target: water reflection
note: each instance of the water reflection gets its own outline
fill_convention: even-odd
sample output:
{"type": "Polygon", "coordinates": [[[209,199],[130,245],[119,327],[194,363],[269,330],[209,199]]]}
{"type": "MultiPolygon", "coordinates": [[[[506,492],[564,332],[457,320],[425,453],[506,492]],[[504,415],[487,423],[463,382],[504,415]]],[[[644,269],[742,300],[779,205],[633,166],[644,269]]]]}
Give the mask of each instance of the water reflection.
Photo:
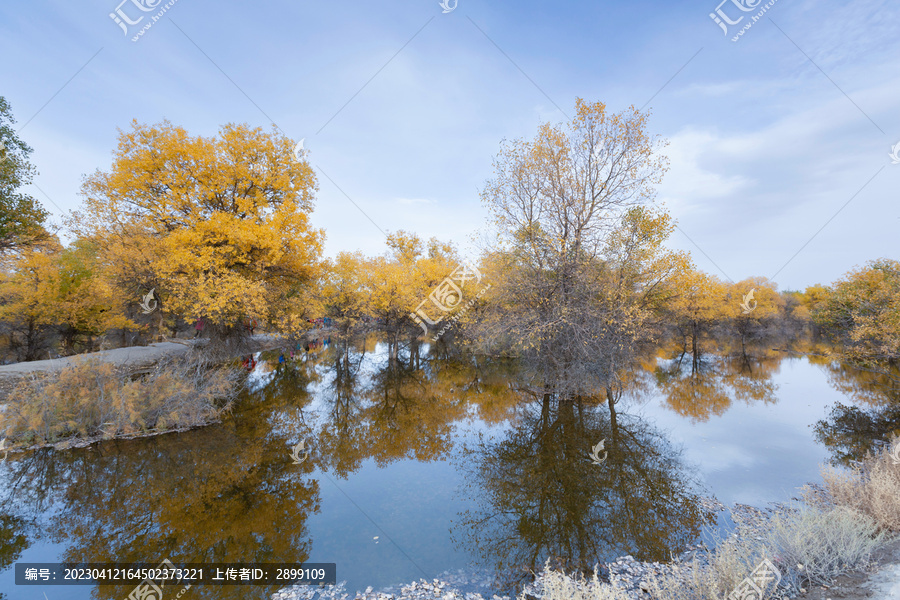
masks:
{"type": "Polygon", "coordinates": [[[821,365],[825,370],[833,387],[848,398],[857,403],[875,407],[886,407],[900,404],[900,368],[887,362],[876,361],[866,362],[843,362],[836,360],[822,360],[821,365]]]}
{"type": "Polygon", "coordinates": [[[654,371],[656,387],[665,395],[668,406],[681,415],[689,418],[694,422],[705,422],[712,416],[721,416],[736,400],[749,404],[760,402],[767,404],[776,402],[777,386],[772,380],[783,357],[778,352],[746,348],[737,354],[707,355],[686,360],[683,352],[675,359],[664,361],[654,371]]]}
{"type": "MultiPolygon", "coordinates": [[[[571,568],[591,568],[599,560],[629,553],[641,560],[664,560],[695,539],[712,515],[701,506],[700,476],[665,435],[650,422],[625,410],[637,396],[653,397],[694,423],[710,421],[737,403],[772,405],[779,391],[773,379],[786,353],[748,344],[696,357],[669,350],[644,358],[643,364],[603,398],[560,393],[578,386],[565,383],[533,388],[548,376],[515,362],[465,354],[452,345],[397,342],[389,348],[374,338],[347,341],[333,337],[332,343],[277,360],[282,351],[261,354],[250,378],[263,385],[242,397],[233,415],[217,426],[141,440],[105,442],[86,449],[13,455],[0,469],[10,495],[0,499],[0,571],[5,570],[42,535],[63,546],[63,554],[40,556],[45,561],[135,562],[168,559],[177,562],[303,562],[324,546],[344,565],[366,555],[342,537],[356,534],[348,524],[341,534],[312,536],[312,521],[336,507],[326,506],[316,476],[345,481],[366,473],[380,478],[394,466],[428,463],[429,472],[439,472],[437,462],[452,458],[470,503],[451,529],[458,554],[510,576],[540,567],[546,557],[557,557],[571,568]],[[302,438],[312,453],[301,465],[292,464],[288,450],[302,438]],[[601,466],[592,465],[586,453],[604,438],[608,456],[601,466]]],[[[872,408],[866,412],[839,404],[817,431],[840,461],[860,456],[873,432],[883,436],[900,428],[900,377],[893,371],[812,358],[828,375],[835,389],[872,408]]],[[[463,509],[435,491],[421,509],[427,517],[386,525],[398,539],[412,530],[404,544],[425,551],[438,542],[414,539],[427,519],[448,521],[463,509]]],[[[198,586],[190,593],[197,598],[265,598],[273,589],[198,586]]],[[[372,555],[363,574],[392,570],[384,554],[372,555]]],[[[413,470],[395,470],[393,487],[415,486],[413,470]]],[[[125,597],[130,589],[104,587],[95,592],[96,599],[125,597]]],[[[344,525],[329,515],[325,523],[344,525]]],[[[372,503],[373,516],[384,505],[372,503]]],[[[451,553],[433,555],[436,563],[451,553]]]]}
{"type": "Polygon", "coordinates": [[[329,457],[327,465],[339,476],[344,478],[358,469],[363,460],[373,458],[380,467],[401,459],[414,459],[425,462],[439,459],[453,449],[452,426],[474,408],[479,416],[490,422],[499,422],[509,415],[516,399],[508,393],[507,369],[496,363],[482,364],[476,359],[463,360],[446,355],[440,359],[420,345],[413,344],[394,353],[390,352],[374,357],[366,372],[362,374],[364,350],[352,352],[348,346],[339,344],[325,362],[332,368],[323,376],[318,392],[328,412],[316,437],[324,455],[329,457]]]}
{"type": "MultiPolygon", "coordinates": [[[[0,571],[9,568],[19,559],[23,552],[30,544],[26,532],[28,526],[23,518],[7,514],[0,514],[0,571]]],[[[2,592],[0,592],[0,600],[3,600],[8,597],[2,592]]]]}
{"type": "MultiPolygon", "coordinates": [[[[301,562],[308,558],[311,545],[305,526],[306,518],[319,510],[318,483],[303,477],[312,467],[291,465],[284,450],[287,442],[261,428],[262,422],[251,420],[246,423],[215,426],[183,435],[171,435],[134,441],[112,441],[86,449],[64,452],[40,451],[15,462],[13,477],[18,481],[17,502],[20,509],[37,514],[44,510],[42,498],[49,493],[58,504],[45,529],[53,541],[66,544],[60,562],[157,562],[167,557],[174,562],[301,562]]],[[[247,598],[246,589],[199,586],[192,597],[207,598],[247,598]]],[[[122,598],[135,586],[99,586],[96,598],[122,598]]]]}
{"type": "Polygon", "coordinates": [[[492,563],[510,584],[527,570],[538,570],[547,557],[558,559],[567,567],[588,570],[599,560],[628,553],[640,560],[663,560],[693,541],[714,515],[701,508],[698,482],[692,471],[683,464],[679,453],[662,434],[640,418],[610,410],[589,398],[559,398],[546,394],[523,405],[518,423],[498,440],[482,440],[466,452],[464,461],[471,474],[468,492],[480,499],[481,508],[464,513],[455,531],[456,542],[470,548],[486,563],[492,563]],[[598,467],[587,458],[587,451],[600,440],[605,439],[609,457],[598,467]]]}
{"type": "Polygon", "coordinates": [[[823,359],[818,362],[826,372],[833,387],[859,406],[839,402],[835,404],[828,418],[818,422],[814,429],[817,441],[827,446],[831,453],[831,463],[848,466],[861,459],[878,446],[888,443],[895,437],[900,436],[900,369],[890,363],[877,361],[849,363],[823,359]]]}

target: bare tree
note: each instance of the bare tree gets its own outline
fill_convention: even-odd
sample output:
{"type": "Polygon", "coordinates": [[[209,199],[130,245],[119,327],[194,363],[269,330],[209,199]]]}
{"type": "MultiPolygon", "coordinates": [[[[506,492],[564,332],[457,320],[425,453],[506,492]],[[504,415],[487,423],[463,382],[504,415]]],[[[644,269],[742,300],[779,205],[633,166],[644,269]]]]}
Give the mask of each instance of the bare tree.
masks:
{"type": "Polygon", "coordinates": [[[674,227],[667,214],[649,208],[668,161],[656,153],[663,143],[646,133],[646,114],[632,107],[618,114],[608,114],[603,103],[590,104],[578,99],[575,118],[566,127],[544,124],[534,140],[505,143],[495,163],[495,178],[486,184],[481,199],[493,216],[494,235],[484,254],[483,263],[494,281],[486,315],[472,331],[490,352],[512,352],[532,360],[545,384],[560,393],[588,393],[605,389],[611,402],[633,355],[648,331],[652,305],[663,297],[662,281],[685,264],[686,256],[666,251],[661,245],[674,227]]]}

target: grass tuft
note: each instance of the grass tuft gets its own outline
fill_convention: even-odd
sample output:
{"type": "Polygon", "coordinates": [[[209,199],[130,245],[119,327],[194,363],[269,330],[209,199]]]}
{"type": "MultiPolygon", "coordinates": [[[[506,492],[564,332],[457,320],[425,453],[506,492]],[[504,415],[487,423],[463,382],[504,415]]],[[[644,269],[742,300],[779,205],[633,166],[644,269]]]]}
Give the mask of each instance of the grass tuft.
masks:
{"type": "Polygon", "coordinates": [[[12,443],[50,443],[73,437],[112,437],[152,431],[163,431],[206,424],[217,420],[223,412],[229,410],[238,391],[239,372],[233,369],[213,367],[197,355],[190,359],[179,358],[163,361],[149,373],[135,380],[116,371],[113,364],[90,359],[79,361],[58,371],[38,375],[21,380],[8,396],[6,410],[0,413],[0,428],[12,443]]]}

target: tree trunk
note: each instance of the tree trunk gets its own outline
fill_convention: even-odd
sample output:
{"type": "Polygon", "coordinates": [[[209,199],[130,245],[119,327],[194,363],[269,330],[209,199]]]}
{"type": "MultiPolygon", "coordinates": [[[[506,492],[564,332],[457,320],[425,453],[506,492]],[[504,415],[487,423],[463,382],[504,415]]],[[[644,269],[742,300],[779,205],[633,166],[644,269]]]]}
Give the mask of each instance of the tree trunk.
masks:
{"type": "Polygon", "coordinates": [[[693,366],[695,370],[699,366],[700,354],[700,346],[699,341],[700,329],[699,324],[695,321],[692,328],[692,344],[693,366]]]}
{"type": "Polygon", "coordinates": [[[161,300],[154,294],[157,301],[156,308],[151,314],[150,319],[150,339],[152,340],[161,341],[162,315],[162,311],[161,300]]]}
{"type": "Polygon", "coordinates": [[[611,441],[612,441],[611,448],[618,448],[619,434],[617,423],[617,413],[615,407],[616,400],[615,402],[614,394],[611,388],[607,387],[606,389],[607,393],[608,405],[610,413],[611,441]]]}

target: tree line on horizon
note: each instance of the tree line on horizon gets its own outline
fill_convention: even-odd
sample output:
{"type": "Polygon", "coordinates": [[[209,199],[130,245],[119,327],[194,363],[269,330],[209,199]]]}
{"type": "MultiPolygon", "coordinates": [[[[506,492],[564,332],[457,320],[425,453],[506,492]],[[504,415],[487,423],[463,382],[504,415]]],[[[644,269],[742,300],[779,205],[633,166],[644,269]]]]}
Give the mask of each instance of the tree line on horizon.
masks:
{"type": "Polygon", "coordinates": [[[404,231],[389,233],[383,255],[343,252],[331,259],[321,256],[325,233],[310,223],[318,181],[308,161],[295,159],[290,138],[243,124],[226,124],[213,137],[195,136],[167,121],[120,130],[111,165],[84,177],[81,206],[55,227],[38,201],[22,191],[37,172],[29,160],[32,149],[17,136],[10,105],[0,96],[0,328],[0,355],[8,361],[34,360],[156,341],[164,335],[190,334],[199,320],[212,344],[239,351],[254,320],[266,331],[298,335],[310,328],[309,319],[329,316],[341,336],[378,330],[395,352],[400,343],[419,344],[444,326],[463,297],[469,302],[442,340],[451,340],[482,354],[519,357],[537,367],[547,381],[560,381],[563,373],[612,398],[644,348],[676,338],[696,359],[706,338],[724,333],[753,341],[776,332],[817,333],[836,343],[843,357],[895,364],[900,355],[900,261],[881,257],[827,285],[813,285],[802,291],[779,291],[775,283],[759,276],[731,283],[697,269],[689,254],[665,246],[676,223],[654,200],[655,188],[668,168],[663,141],[647,132],[648,113],[632,108],[611,114],[603,103],[576,102],[576,116],[570,123],[541,125],[532,140],[504,141],[480,197],[490,216],[476,264],[479,282],[447,280],[464,261],[454,244],[404,231]],[[140,303],[150,293],[156,310],[145,315],[140,303]],[[72,242],[60,242],[62,231],[72,242]]]}

